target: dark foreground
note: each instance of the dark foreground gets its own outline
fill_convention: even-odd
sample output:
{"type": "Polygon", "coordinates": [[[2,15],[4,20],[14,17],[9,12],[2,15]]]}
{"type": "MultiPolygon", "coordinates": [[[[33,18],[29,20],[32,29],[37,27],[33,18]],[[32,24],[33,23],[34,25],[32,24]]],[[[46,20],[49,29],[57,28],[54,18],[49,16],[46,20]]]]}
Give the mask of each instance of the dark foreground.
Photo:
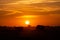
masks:
{"type": "Polygon", "coordinates": [[[25,39],[32,40],[60,40],[60,26],[53,27],[41,26],[38,25],[37,27],[12,27],[0,26],[0,39],[4,40],[2,39],[7,40],[7,39],[10,40],[8,39],[13,40],[11,39],[16,40],[21,40],[19,39],[23,40],[21,39],[27,40],[25,39]]]}

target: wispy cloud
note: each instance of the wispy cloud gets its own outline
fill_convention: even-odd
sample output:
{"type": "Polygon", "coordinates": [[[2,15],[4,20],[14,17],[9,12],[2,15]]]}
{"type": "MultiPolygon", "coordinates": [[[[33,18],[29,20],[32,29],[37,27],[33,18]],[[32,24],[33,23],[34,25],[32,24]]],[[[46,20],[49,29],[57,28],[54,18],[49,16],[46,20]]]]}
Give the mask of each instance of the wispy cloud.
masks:
{"type": "Polygon", "coordinates": [[[0,16],[6,16],[16,14],[21,14],[23,12],[17,11],[13,10],[15,11],[9,10],[0,10],[0,16]]]}
{"type": "MultiPolygon", "coordinates": [[[[14,0],[16,1],[12,0],[8,0],[9,1],[6,0],[4,1],[7,1],[7,4],[0,4],[0,10],[1,8],[0,13],[0,17],[2,15],[6,15],[4,16],[9,15],[17,15],[15,14],[24,15],[39,15],[43,14],[41,15],[53,14],[60,14],[60,6],[60,2],[57,2],[60,0],[47,0],[51,2],[46,3],[37,3],[27,4],[23,4],[23,5],[18,2],[23,1],[21,0],[14,0]],[[11,1],[12,1],[12,2],[11,3],[11,1]],[[18,5],[18,3],[19,3],[19,4],[18,5]],[[2,13],[2,14],[1,15],[1,13],[2,13]],[[59,13],[58,13],[58,12],[59,12],[59,13]]],[[[44,1],[48,2],[46,0],[44,1]]],[[[3,0],[0,1],[2,3],[1,1],[3,0]]],[[[38,0],[38,1],[39,1],[40,0],[38,0]]]]}
{"type": "MultiPolygon", "coordinates": [[[[7,25],[9,23],[9,21],[12,21],[12,22],[16,23],[16,21],[18,21],[19,18],[19,22],[21,21],[20,18],[22,18],[26,20],[26,19],[29,19],[30,18],[31,19],[32,18],[33,21],[36,20],[38,23],[37,24],[40,23],[41,24],[43,23],[44,24],[44,23],[48,25],[49,24],[49,25],[60,25],[60,0],[0,0],[0,19],[2,24],[4,24],[4,22],[8,22],[7,25]],[[26,19],[25,18],[26,18],[26,19]],[[37,18],[37,19],[36,18],[37,18]],[[3,22],[3,23],[2,22],[3,22]]],[[[20,25],[20,22],[19,25],[20,25]]],[[[5,24],[7,24],[5,23],[5,24]]]]}

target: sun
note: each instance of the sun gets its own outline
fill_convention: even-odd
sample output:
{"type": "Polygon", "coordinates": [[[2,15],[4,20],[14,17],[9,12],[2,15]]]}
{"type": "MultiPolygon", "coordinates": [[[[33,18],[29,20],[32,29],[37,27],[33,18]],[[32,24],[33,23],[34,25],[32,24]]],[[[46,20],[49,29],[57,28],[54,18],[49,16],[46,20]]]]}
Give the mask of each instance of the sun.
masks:
{"type": "Polygon", "coordinates": [[[27,19],[25,22],[26,25],[29,25],[30,23],[29,19],[28,21],[27,19]]]}

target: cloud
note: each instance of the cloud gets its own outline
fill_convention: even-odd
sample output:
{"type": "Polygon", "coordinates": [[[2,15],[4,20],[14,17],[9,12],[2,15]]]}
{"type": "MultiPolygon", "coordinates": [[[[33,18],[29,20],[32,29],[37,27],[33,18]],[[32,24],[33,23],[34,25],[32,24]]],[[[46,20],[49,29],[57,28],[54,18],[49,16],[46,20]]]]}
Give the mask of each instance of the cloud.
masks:
{"type": "Polygon", "coordinates": [[[50,1],[60,1],[60,0],[47,0],[50,1]]]}
{"type": "Polygon", "coordinates": [[[26,3],[36,3],[46,1],[44,0],[0,0],[1,5],[2,4],[13,3],[19,3],[19,2],[23,4],[26,3]]]}
{"type": "Polygon", "coordinates": [[[22,13],[18,11],[6,10],[0,10],[0,16],[5,16],[17,14],[21,14],[22,13]]]}
{"type": "Polygon", "coordinates": [[[11,13],[10,11],[2,10],[0,10],[0,16],[2,16],[6,14],[11,13]]]}
{"type": "Polygon", "coordinates": [[[53,3],[50,2],[48,3],[36,3],[24,5],[19,4],[17,5],[13,4],[9,5],[3,5],[1,6],[0,4],[0,16],[6,16],[10,15],[11,16],[15,16],[28,15],[43,15],[56,14],[60,14],[60,2],[51,2],[53,3]]]}
{"type": "Polygon", "coordinates": [[[8,18],[10,14],[11,18],[13,16],[17,17],[16,16],[28,15],[49,15],[54,14],[58,15],[56,14],[60,15],[60,10],[50,11],[46,12],[34,11],[30,12],[32,11],[28,12],[26,12],[22,13],[24,12],[20,13],[19,11],[15,12],[17,11],[10,11],[4,10],[0,10],[0,16],[8,16],[8,18]]]}
{"type": "Polygon", "coordinates": [[[4,4],[11,3],[18,1],[22,1],[20,0],[0,0],[0,4],[4,4]]]}
{"type": "Polygon", "coordinates": [[[11,5],[9,4],[28,4],[37,3],[41,3],[52,2],[60,2],[60,0],[0,0],[0,4],[4,5],[5,3],[5,5],[7,4],[11,5]]]}
{"type": "Polygon", "coordinates": [[[48,3],[37,3],[29,4],[32,6],[41,7],[45,6],[43,7],[60,7],[60,2],[51,2],[53,3],[50,2],[48,3]]]}

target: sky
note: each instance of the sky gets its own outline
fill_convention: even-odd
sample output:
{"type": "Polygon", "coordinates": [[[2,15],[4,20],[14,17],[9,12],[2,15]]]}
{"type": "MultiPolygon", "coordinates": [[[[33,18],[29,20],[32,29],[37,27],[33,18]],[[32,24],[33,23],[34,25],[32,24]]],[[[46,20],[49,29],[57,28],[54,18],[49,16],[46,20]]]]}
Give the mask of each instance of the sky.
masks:
{"type": "Polygon", "coordinates": [[[27,24],[23,23],[27,20],[31,21],[30,22],[30,25],[34,25],[33,26],[40,24],[38,25],[42,25],[55,26],[60,26],[60,0],[0,0],[0,25],[13,26],[20,26],[24,25],[24,26],[27,24]]]}

